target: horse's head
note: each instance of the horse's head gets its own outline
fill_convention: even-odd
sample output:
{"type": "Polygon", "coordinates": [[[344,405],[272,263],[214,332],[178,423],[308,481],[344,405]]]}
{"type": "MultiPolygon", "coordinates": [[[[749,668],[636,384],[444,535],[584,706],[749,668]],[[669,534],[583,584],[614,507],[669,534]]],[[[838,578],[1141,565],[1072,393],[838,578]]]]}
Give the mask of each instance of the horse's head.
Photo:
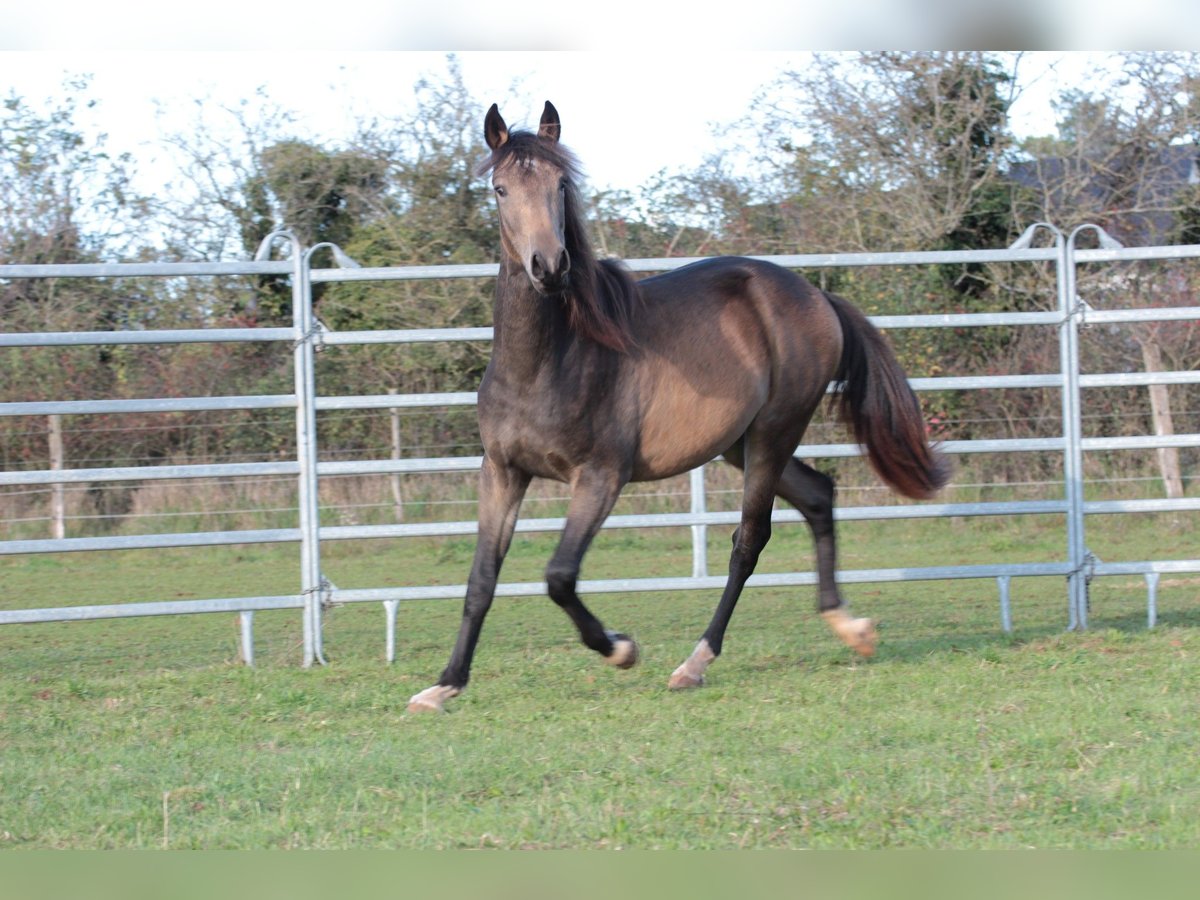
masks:
{"type": "Polygon", "coordinates": [[[542,294],[560,293],[566,286],[571,262],[567,249],[568,207],[573,189],[571,178],[572,158],[558,144],[561,128],[557,111],[547,100],[536,134],[521,132],[510,133],[495,104],[488,110],[484,125],[485,139],[493,154],[489,161],[500,220],[502,244],[507,257],[524,268],[534,288],[542,294]]]}

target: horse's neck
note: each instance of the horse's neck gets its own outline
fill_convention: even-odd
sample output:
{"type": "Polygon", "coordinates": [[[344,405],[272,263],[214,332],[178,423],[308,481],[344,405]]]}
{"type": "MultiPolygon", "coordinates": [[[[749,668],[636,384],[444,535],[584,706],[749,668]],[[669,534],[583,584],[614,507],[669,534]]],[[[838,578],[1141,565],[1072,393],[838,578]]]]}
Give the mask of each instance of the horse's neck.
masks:
{"type": "Polygon", "coordinates": [[[563,346],[571,337],[562,301],[537,294],[522,268],[511,268],[505,262],[501,268],[494,304],[494,322],[493,365],[504,372],[505,376],[519,382],[529,382],[554,370],[561,363],[563,346]]]}

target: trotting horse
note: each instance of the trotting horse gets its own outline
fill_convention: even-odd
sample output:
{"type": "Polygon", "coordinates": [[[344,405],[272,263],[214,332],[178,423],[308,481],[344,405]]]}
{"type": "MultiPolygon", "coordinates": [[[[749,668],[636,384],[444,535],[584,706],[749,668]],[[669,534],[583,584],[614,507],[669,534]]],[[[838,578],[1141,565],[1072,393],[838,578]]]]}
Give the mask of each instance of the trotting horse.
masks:
{"type": "Polygon", "coordinates": [[[490,174],[499,214],[502,254],[494,304],[493,352],[478,392],[478,417],[484,452],[479,484],[479,533],[457,641],[439,682],[410,698],[409,711],[440,710],[468,684],[471,663],[527,487],[534,476],[565,482],[572,492],[565,527],[544,575],[550,596],[574,622],[583,643],[616,667],[629,668],[638,661],[638,646],[628,635],[606,629],[581,601],[575,590],[583,556],[627,483],[674,476],[720,456],[745,472],[741,519],[733,537],[728,580],[713,617],[695,649],[669,678],[670,689],[697,687],[718,654],[738,598],[770,536],[773,499],[778,495],[801,511],[814,536],[818,578],[818,609],[836,635],[861,655],[872,655],[877,638],[870,618],[851,618],[835,584],[834,482],[792,456],[812,416],[833,381],[833,401],[878,474],[897,492],[913,498],[929,497],[948,480],[946,461],[928,445],[921,410],[887,342],[855,307],[779,266],[745,258],[714,258],[636,282],[617,261],[597,259],[587,239],[578,187],[579,163],[559,142],[561,127],[556,109],[547,101],[537,132],[510,131],[494,104],[485,117],[484,134],[491,153],[478,170],[490,174]]]}

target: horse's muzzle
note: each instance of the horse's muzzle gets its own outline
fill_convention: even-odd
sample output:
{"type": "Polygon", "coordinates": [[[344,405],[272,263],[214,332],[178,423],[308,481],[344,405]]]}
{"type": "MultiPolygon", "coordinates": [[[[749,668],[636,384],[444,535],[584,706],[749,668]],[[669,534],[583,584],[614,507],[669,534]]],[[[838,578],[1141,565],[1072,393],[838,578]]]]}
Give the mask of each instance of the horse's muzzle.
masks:
{"type": "Polygon", "coordinates": [[[565,248],[560,248],[552,263],[549,263],[541,251],[534,251],[529,266],[529,274],[534,287],[542,293],[557,293],[562,291],[567,283],[570,266],[570,258],[565,248]]]}

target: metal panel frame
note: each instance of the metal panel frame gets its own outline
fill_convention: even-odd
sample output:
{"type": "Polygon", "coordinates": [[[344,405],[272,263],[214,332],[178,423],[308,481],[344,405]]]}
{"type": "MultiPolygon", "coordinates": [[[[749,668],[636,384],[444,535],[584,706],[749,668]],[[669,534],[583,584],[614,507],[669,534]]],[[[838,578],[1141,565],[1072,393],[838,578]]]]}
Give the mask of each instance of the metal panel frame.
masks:
{"type": "MultiPolygon", "coordinates": [[[[474,405],[474,392],[343,397],[318,397],[313,353],[322,346],[492,339],[492,328],[331,332],[312,316],[312,284],[345,281],[495,277],[497,265],[360,268],[330,243],[304,248],[292,233],[282,229],[268,236],[251,262],[57,265],[0,265],[0,278],[290,275],[293,293],[293,327],[266,328],[0,334],[0,347],[160,344],[235,341],[291,341],[293,348],[294,393],[283,395],[0,403],[0,416],[275,408],[296,410],[297,459],[283,462],[0,472],[0,485],[99,482],[157,479],[287,476],[297,478],[299,502],[296,528],[0,542],[0,555],[298,541],[301,548],[301,593],[290,595],[0,610],[0,624],[239,611],[243,661],[253,665],[252,613],[264,609],[300,609],[303,619],[303,666],[323,663],[322,612],[332,603],[383,602],[388,660],[395,659],[395,619],[400,601],[461,597],[465,585],[339,590],[321,573],[321,541],[475,533],[476,521],[368,526],[320,526],[318,478],[330,475],[476,471],[480,457],[319,462],[316,413],[328,410],[474,405]],[[339,268],[313,269],[313,254],[329,249],[339,268]],[[277,245],[290,249],[287,261],[268,259],[277,245]]],[[[919,265],[974,262],[1050,262],[1056,269],[1057,309],[1047,312],[876,316],[871,319],[881,329],[1050,325],[1059,328],[1061,371],[1037,375],[913,378],[915,391],[1048,387],[1062,390],[1062,435],[1057,438],[945,441],[946,453],[1062,452],[1065,490],[1063,500],[838,507],[838,520],[874,520],[944,516],[1063,515],[1068,525],[1064,559],[1038,563],[847,570],[837,573],[842,583],[973,578],[997,579],[1002,629],[1011,631],[1010,586],[1012,577],[1066,577],[1068,630],[1087,628],[1087,584],[1095,576],[1142,574],[1147,582],[1147,625],[1154,626],[1159,574],[1200,571],[1200,560],[1159,560],[1101,563],[1086,548],[1086,515],[1198,510],[1200,499],[1085,502],[1082,453],[1095,450],[1200,446],[1200,434],[1083,439],[1081,426],[1082,388],[1200,382],[1200,372],[1080,374],[1079,327],[1084,324],[1200,319],[1200,307],[1095,311],[1076,295],[1076,271],[1079,263],[1200,258],[1200,245],[1124,249],[1095,225],[1083,225],[1066,234],[1049,223],[1036,223],[1007,250],[792,255],[759,257],[792,268],[919,265]],[[1100,250],[1077,250],[1077,237],[1090,229],[1100,238],[1100,250]],[[1042,229],[1053,235],[1054,248],[1032,248],[1033,236],[1042,229]]],[[[739,514],[707,512],[702,466],[690,474],[691,508],[689,513],[611,516],[604,528],[691,527],[693,545],[692,576],[581,581],[582,592],[669,591],[722,588],[725,578],[708,575],[707,526],[737,523],[739,514]]],[[[757,574],[749,586],[814,585],[813,572],[757,574]]],[[[854,444],[806,444],[796,450],[803,457],[847,457],[861,452],[854,444]]],[[[628,261],[633,271],[664,271],[696,260],[669,258],[628,261]]],[[[501,583],[499,596],[541,595],[543,583],[501,583]]],[[[517,527],[524,532],[560,530],[562,518],[521,519],[517,527]]],[[[797,512],[780,510],[774,521],[801,522],[797,512]]]]}

